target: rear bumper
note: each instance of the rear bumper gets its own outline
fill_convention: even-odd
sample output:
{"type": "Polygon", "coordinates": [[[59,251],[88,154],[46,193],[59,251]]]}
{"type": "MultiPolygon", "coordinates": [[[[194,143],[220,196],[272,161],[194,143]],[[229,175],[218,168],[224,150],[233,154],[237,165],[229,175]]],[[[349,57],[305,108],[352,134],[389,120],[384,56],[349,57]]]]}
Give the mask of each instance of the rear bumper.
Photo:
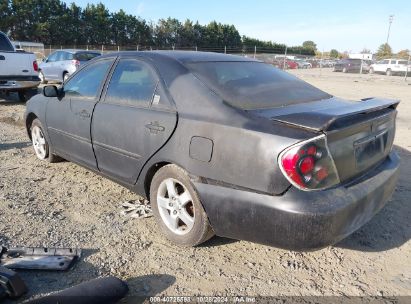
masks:
{"type": "Polygon", "coordinates": [[[28,76],[26,77],[11,77],[7,79],[0,79],[0,90],[15,91],[23,90],[37,87],[40,83],[40,78],[37,76],[28,76]]]}
{"type": "Polygon", "coordinates": [[[393,193],[398,177],[399,159],[396,153],[392,152],[380,166],[357,181],[353,184],[322,191],[312,192],[303,192],[293,187],[282,196],[273,196],[202,183],[194,183],[198,191],[212,226],[217,235],[237,239],[246,240],[292,250],[310,250],[319,249],[334,244],[358,229],[371,219],[386,203],[393,193]]]}

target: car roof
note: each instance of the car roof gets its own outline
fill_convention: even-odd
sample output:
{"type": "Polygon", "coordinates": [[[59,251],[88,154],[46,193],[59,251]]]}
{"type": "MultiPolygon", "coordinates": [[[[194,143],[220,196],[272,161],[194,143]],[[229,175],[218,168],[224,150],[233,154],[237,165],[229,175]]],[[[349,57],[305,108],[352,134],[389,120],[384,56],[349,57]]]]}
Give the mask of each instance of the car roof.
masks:
{"type": "Polygon", "coordinates": [[[110,53],[104,56],[115,56],[119,55],[132,56],[134,55],[139,57],[158,58],[169,59],[182,63],[207,62],[258,62],[257,60],[242,56],[236,55],[231,55],[219,53],[194,51],[127,51],[123,52],[118,52],[110,53]]]}
{"type": "Polygon", "coordinates": [[[89,50],[73,49],[62,49],[58,50],[55,51],[62,51],[70,53],[80,53],[78,52],[84,53],[82,52],[87,53],[99,53],[99,54],[102,52],[98,51],[89,50]]]}
{"type": "Polygon", "coordinates": [[[191,69],[185,64],[200,62],[260,62],[260,61],[241,56],[230,55],[218,53],[189,51],[126,51],[122,52],[116,52],[104,54],[104,55],[98,58],[101,59],[120,56],[124,58],[138,58],[145,59],[152,62],[156,66],[165,82],[168,84],[172,83],[175,79],[187,73],[191,69]]]}

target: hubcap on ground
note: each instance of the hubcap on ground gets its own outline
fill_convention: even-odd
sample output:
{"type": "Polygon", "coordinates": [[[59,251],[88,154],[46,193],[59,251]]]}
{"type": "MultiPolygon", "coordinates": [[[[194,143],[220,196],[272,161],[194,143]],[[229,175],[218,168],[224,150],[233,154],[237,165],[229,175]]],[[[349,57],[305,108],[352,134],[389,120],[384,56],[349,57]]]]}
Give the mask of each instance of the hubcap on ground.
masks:
{"type": "Polygon", "coordinates": [[[45,159],[47,155],[47,151],[46,142],[44,135],[42,131],[38,126],[34,126],[31,131],[33,147],[38,158],[41,159],[45,159]]]}
{"type": "Polygon", "coordinates": [[[160,184],[157,195],[157,202],[160,215],[163,221],[172,232],[179,235],[186,235],[193,227],[195,218],[194,207],[191,195],[184,185],[177,180],[170,178],[166,179],[160,184]]]}

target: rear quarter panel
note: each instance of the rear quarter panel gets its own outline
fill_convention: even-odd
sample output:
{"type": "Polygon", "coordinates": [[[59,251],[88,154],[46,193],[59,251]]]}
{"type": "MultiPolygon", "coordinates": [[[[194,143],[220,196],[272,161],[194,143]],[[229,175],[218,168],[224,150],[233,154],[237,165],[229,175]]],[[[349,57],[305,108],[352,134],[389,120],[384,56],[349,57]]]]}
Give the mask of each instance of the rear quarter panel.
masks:
{"type": "Polygon", "coordinates": [[[203,179],[210,183],[222,184],[227,186],[244,188],[259,192],[274,194],[280,194],[287,190],[289,183],[282,174],[277,163],[278,154],[284,149],[294,143],[315,136],[313,133],[294,128],[287,127],[283,124],[264,119],[257,118],[241,110],[235,109],[227,105],[217,96],[191,74],[185,74],[174,80],[168,87],[176,103],[178,114],[178,123],[175,132],[169,141],[150,161],[145,170],[157,162],[167,162],[174,163],[185,169],[194,177],[203,179]],[[190,142],[194,136],[205,138],[212,141],[212,155],[210,161],[201,161],[190,157],[190,142]]]}

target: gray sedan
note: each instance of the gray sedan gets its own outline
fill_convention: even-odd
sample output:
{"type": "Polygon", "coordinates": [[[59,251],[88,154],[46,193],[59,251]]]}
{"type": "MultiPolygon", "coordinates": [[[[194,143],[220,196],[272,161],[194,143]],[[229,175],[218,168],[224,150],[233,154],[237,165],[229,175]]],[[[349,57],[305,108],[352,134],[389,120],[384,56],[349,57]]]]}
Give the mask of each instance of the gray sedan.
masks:
{"type": "Polygon", "coordinates": [[[52,53],[40,63],[39,68],[39,76],[43,84],[51,81],[64,82],[72,74],[82,65],[92,59],[101,55],[100,53],[95,51],[75,50],[59,50],[52,53]]]}
{"type": "Polygon", "coordinates": [[[77,72],[60,87],[46,86],[41,94],[28,101],[25,119],[28,133],[39,160],[54,162],[60,157],[75,162],[148,198],[161,231],[172,241],[181,245],[198,245],[214,235],[246,240],[292,249],[302,250],[320,248],[337,242],[365,224],[383,207],[393,193],[398,176],[399,160],[393,146],[398,101],[370,98],[359,101],[348,101],[330,95],[289,74],[267,64],[238,56],[211,53],[170,51],[166,52],[125,52],[108,54],[92,61],[77,72]]]}

